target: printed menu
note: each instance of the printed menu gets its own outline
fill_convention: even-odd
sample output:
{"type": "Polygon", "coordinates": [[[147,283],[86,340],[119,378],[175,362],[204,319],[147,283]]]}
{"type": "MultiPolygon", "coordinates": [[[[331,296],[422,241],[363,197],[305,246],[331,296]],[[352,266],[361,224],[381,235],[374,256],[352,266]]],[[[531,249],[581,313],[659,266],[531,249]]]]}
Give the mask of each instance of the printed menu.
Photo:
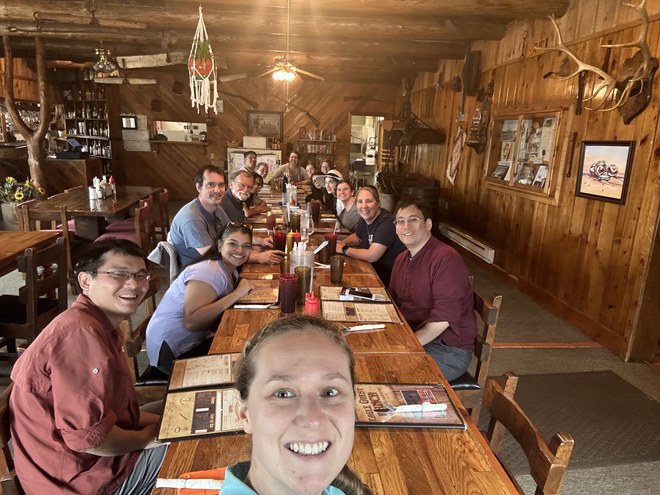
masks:
{"type": "Polygon", "coordinates": [[[363,426],[413,426],[424,427],[465,429],[466,425],[461,416],[442,385],[438,384],[396,384],[374,383],[359,383],[354,385],[355,393],[356,424],[363,426]]]}
{"type": "Polygon", "coordinates": [[[322,303],[322,314],[324,318],[331,321],[352,322],[402,323],[393,304],[385,303],[363,303],[325,300],[322,303]]]}

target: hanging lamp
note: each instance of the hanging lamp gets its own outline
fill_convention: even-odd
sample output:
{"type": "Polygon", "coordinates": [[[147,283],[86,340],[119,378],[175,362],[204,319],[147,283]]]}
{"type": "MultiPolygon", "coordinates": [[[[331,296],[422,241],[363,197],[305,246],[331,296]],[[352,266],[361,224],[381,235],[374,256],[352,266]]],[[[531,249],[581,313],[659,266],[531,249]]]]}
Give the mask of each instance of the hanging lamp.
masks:
{"type": "Polygon", "coordinates": [[[201,4],[199,7],[199,18],[188,61],[190,89],[192,106],[197,108],[198,112],[201,106],[205,107],[206,113],[211,107],[217,115],[217,109],[216,105],[218,97],[217,78],[217,71],[214,58],[213,53],[204,22],[201,4]]]}

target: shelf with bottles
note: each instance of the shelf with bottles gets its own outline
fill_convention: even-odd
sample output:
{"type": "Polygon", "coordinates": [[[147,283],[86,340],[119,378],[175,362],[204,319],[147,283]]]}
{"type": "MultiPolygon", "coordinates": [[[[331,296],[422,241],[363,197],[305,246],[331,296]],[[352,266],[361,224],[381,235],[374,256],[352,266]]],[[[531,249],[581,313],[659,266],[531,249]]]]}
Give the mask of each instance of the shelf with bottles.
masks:
{"type": "Polygon", "coordinates": [[[336,142],[336,140],[320,140],[298,139],[296,143],[297,152],[305,154],[323,154],[330,155],[334,154],[336,142]]]}
{"type": "Polygon", "coordinates": [[[67,137],[79,141],[80,151],[88,153],[92,156],[100,158],[103,162],[105,171],[110,170],[110,161],[112,157],[112,139],[117,137],[110,134],[113,127],[117,133],[116,120],[118,115],[110,116],[111,109],[115,107],[117,95],[113,88],[109,88],[101,84],[96,84],[91,80],[80,80],[65,83],[60,86],[63,98],[65,131],[67,137]]]}

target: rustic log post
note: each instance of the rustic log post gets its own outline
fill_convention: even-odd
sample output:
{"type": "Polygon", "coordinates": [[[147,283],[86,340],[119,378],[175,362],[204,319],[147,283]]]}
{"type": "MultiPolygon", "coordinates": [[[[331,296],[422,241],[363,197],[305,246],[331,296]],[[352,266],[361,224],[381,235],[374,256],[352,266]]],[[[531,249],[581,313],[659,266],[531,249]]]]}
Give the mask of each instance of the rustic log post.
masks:
{"type": "Polygon", "coordinates": [[[5,58],[4,88],[7,110],[12,119],[14,127],[18,130],[25,139],[28,151],[28,162],[31,180],[39,187],[46,189],[46,180],[41,167],[41,162],[45,155],[44,139],[48,130],[50,121],[49,110],[49,103],[46,88],[46,65],[45,44],[43,38],[35,36],[35,46],[40,108],[40,114],[38,126],[33,130],[24,122],[17,111],[13,83],[13,55],[8,34],[2,36],[5,58]]]}

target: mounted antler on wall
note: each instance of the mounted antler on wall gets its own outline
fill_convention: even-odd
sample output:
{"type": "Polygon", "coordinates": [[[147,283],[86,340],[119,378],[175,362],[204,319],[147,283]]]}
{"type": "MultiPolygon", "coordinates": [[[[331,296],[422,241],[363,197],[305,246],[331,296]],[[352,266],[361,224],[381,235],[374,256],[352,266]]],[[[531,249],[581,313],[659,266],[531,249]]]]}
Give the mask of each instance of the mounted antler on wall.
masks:
{"type": "Polygon", "coordinates": [[[646,10],[646,0],[642,0],[640,5],[623,4],[634,9],[642,20],[640,35],[636,41],[612,45],[600,45],[604,48],[625,48],[636,47],[638,51],[621,65],[621,79],[616,79],[601,68],[582,62],[564,42],[558,24],[553,15],[549,17],[557,33],[557,45],[553,47],[535,47],[535,51],[547,51],[558,50],[564,53],[578,65],[576,70],[567,75],[560,71],[548,73],[543,77],[555,77],[561,80],[568,79],[583,73],[593,73],[597,79],[594,83],[594,88],[590,96],[583,98],[584,102],[592,102],[594,106],[586,106],[587,109],[597,111],[609,111],[617,109],[627,125],[648,106],[652,95],[652,86],[655,73],[658,68],[658,60],[652,57],[647,40],[649,21],[648,14],[646,10]]]}

